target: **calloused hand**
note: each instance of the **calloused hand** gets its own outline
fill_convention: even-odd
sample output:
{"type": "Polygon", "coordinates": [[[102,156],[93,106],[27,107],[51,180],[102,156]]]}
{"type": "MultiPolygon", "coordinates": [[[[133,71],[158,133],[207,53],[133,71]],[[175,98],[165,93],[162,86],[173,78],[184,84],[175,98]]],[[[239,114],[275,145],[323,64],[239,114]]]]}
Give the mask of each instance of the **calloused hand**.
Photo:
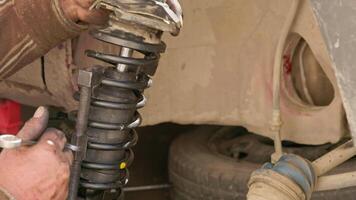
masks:
{"type": "Polygon", "coordinates": [[[0,187],[6,191],[17,200],[65,200],[68,194],[68,186],[70,174],[70,167],[73,157],[71,151],[63,151],[66,139],[62,132],[56,129],[49,129],[45,130],[48,122],[48,112],[46,108],[40,107],[36,112],[32,119],[29,120],[18,134],[23,140],[32,140],[36,139],[44,132],[36,145],[28,147],[22,147],[15,149],[3,150],[0,155],[0,187]]]}

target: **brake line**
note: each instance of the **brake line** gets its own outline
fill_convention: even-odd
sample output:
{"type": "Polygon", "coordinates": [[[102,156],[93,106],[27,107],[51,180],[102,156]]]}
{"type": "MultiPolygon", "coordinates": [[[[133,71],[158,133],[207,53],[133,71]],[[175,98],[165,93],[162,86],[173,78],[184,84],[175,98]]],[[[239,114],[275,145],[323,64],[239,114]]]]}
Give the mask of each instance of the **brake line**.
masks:
{"type": "Polygon", "coordinates": [[[280,89],[281,77],[283,54],[287,38],[293,23],[296,16],[300,1],[301,0],[293,0],[287,19],[283,27],[281,35],[279,39],[274,60],[273,75],[273,106],[272,115],[271,130],[274,137],[274,142],[275,152],[272,156],[272,162],[277,161],[283,154],[282,143],[281,138],[281,134],[280,132],[282,124],[280,106],[280,89]]]}

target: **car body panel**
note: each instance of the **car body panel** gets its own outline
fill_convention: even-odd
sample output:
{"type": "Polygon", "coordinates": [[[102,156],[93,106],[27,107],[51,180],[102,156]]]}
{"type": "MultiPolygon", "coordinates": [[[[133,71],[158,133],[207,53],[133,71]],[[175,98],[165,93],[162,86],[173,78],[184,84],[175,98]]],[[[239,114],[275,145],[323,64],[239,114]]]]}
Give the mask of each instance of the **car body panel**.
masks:
{"type": "MultiPolygon", "coordinates": [[[[182,4],[185,12],[185,23],[180,36],[173,39],[166,37],[167,51],[162,57],[155,77],[153,86],[147,92],[148,104],[142,111],[145,125],[150,125],[166,122],[172,122],[184,124],[210,124],[239,125],[247,127],[250,131],[264,136],[273,137],[270,128],[272,108],[272,69],[275,50],[281,29],[290,6],[290,1],[282,0],[237,0],[233,1],[223,0],[183,0],[182,4]]],[[[291,32],[291,36],[287,44],[294,44],[293,34],[299,36],[305,40],[331,82],[335,92],[332,102],[327,106],[321,107],[309,106],[300,102],[290,95],[287,84],[282,83],[281,102],[282,120],[283,118],[282,135],[283,139],[306,144],[320,144],[330,142],[336,142],[347,133],[346,119],[336,81],[329,56],[317,22],[313,14],[309,1],[303,0],[291,32]]],[[[86,48],[111,52],[118,52],[108,45],[95,41],[84,32],[75,42],[68,42],[65,49],[56,48],[47,55],[45,60],[50,60],[45,67],[46,87],[43,94],[38,93],[26,94],[22,92],[10,91],[4,86],[0,86],[0,95],[7,91],[20,94],[6,96],[23,102],[39,105],[44,103],[61,107],[70,110],[76,109],[76,103],[71,97],[76,90],[75,81],[76,69],[89,67],[97,63],[92,59],[86,58],[83,52],[86,48]],[[49,98],[44,101],[31,101],[33,98],[49,98]],[[73,55],[69,49],[70,44],[73,51],[73,55]]],[[[283,81],[287,81],[289,74],[283,72],[283,81]]]]}

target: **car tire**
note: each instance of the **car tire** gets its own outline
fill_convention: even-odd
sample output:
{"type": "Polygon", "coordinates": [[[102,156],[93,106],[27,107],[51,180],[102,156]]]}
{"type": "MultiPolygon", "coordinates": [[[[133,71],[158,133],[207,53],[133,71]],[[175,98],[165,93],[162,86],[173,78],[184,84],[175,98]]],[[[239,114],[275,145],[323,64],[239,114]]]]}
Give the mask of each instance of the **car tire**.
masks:
{"type": "MultiPolygon", "coordinates": [[[[169,176],[173,186],[171,195],[173,200],[245,200],[248,189],[247,184],[252,172],[270,159],[270,156],[273,151],[273,145],[268,143],[272,140],[249,133],[243,128],[239,127],[235,128],[231,127],[205,126],[194,129],[188,133],[184,133],[174,141],[170,149],[169,166],[169,176]],[[226,147],[221,148],[221,143],[234,141],[238,143],[240,153],[231,156],[223,150],[226,147]]],[[[287,144],[284,150],[289,153],[295,153],[311,160],[315,159],[332,149],[336,145],[307,146],[292,144],[287,144]]],[[[316,192],[312,195],[312,200],[332,200],[336,199],[353,200],[356,193],[356,187],[343,189],[330,191],[316,192]]],[[[354,170],[356,170],[356,162],[354,158],[331,172],[338,173],[354,170]]]]}

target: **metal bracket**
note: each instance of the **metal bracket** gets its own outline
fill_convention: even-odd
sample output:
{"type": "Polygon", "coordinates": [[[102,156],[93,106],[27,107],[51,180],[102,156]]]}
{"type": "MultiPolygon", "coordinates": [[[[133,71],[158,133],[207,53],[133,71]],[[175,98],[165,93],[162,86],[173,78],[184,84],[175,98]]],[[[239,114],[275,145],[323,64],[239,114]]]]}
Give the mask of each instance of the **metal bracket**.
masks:
{"type": "Polygon", "coordinates": [[[72,165],[68,200],[77,200],[77,195],[81,170],[81,164],[86,155],[87,145],[88,141],[87,137],[86,132],[88,121],[89,110],[90,106],[93,81],[93,72],[81,70],[80,69],[78,79],[78,84],[80,87],[80,94],[79,107],[76,124],[76,129],[72,136],[71,144],[79,147],[81,151],[74,152],[74,161],[72,165]]]}

